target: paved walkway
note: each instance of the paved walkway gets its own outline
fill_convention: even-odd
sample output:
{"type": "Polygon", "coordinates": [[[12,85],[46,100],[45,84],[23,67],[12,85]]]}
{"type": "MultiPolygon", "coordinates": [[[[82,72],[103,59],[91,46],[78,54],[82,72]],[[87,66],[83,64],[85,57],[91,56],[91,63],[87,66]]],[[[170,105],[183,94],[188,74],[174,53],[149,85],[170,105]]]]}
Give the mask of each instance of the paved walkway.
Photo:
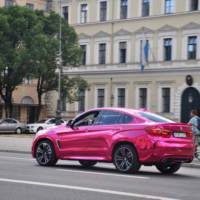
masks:
{"type": "MultiPolygon", "coordinates": [[[[27,153],[31,153],[31,146],[34,135],[0,135],[0,152],[10,152],[27,153]]],[[[184,164],[184,166],[198,168],[200,168],[200,161],[196,160],[195,159],[192,163],[188,163],[184,164]]]]}
{"type": "Polygon", "coordinates": [[[15,135],[11,135],[5,136],[0,135],[0,151],[17,152],[27,153],[31,153],[31,146],[33,138],[33,136],[27,136],[19,135],[21,136],[15,135]]]}

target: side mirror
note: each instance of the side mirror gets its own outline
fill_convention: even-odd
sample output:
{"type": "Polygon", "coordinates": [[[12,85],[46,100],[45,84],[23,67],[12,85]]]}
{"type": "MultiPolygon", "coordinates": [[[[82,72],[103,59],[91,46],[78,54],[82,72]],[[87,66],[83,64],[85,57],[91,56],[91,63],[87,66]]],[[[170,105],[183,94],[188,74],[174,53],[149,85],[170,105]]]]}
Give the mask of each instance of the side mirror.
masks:
{"type": "Polygon", "coordinates": [[[73,123],[74,121],[73,120],[69,120],[67,123],[67,126],[73,128],[73,123]]]}

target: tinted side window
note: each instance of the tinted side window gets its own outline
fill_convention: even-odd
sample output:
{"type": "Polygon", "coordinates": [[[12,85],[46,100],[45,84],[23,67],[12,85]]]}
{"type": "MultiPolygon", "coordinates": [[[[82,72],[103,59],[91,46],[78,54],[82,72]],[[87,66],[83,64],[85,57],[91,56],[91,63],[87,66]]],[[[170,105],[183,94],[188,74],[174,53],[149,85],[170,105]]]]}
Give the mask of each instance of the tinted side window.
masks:
{"type": "Polygon", "coordinates": [[[132,117],[126,114],[115,111],[111,111],[107,110],[105,112],[104,110],[101,116],[95,124],[98,125],[104,125],[119,124],[130,123],[132,121],[132,117]]]}
{"type": "Polygon", "coordinates": [[[74,120],[73,126],[77,127],[80,126],[86,126],[95,124],[96,121],[99,115],[100,111],[90,111],[92,112],[85,113],[74,120]]]}
{"type": "Polygon", "coordinates": [[[156,122],[162,122],[160,123],[164,122],[169,123],[171,123],[175,122],[171,120],[166,118],[152,113],[144,112],[140,112],[140,115],[145,118],[151,121],[156,122]]]}

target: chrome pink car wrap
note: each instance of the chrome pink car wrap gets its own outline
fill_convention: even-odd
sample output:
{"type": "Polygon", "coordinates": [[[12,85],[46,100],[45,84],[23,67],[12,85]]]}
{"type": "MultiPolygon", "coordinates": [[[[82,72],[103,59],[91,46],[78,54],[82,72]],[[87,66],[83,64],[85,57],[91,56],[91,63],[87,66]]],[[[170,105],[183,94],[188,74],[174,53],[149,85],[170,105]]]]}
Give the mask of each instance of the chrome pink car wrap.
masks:
{"type": "Polygon", "coordinates": [[[127,124],[101,125],[96,125],[82,126],[71,128],[63,125],[47,130],[46,133],[40,135],[36,135],[32,145],[32,154],[35,158],[35,150],[38,142],[42,140],[49,140],[53,144],[57,159],[82,160],[90,160],[112,162],[113,152],[117,145],[123,143],[127,143],[132,144],[136,151],[139,160],[141,164],[154,164],[171,160],[179,162],[191,162],[193,159],[195,148],[193,136],[191,134],[190,125],[179,123],[156,123],[141,116],[137,110],[108,108],[95,109],[98,110],[112,110],[120,112],[127,113],[133,117],[134,121],[127,124]],[[187,137],[181,138],[174,137],[173,133],[174,131],[187,132],[187,137]],[[167,135],[156,135],[157,127],[164,131],[168,130],[170,133],[167,135]],[[153,134],[149,133],[148,128],[154,127],[151,130],[153,134]]]}

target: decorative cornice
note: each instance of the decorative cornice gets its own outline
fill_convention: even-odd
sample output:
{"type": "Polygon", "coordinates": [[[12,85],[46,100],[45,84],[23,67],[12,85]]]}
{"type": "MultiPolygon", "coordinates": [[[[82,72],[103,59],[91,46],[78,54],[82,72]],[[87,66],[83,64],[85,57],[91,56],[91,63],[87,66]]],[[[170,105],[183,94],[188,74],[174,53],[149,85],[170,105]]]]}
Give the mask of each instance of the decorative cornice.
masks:
{"type": "Polygon", "coordinates": [[[123,29],[120,29],[120,30],[116,32],[112,35],[117,36],[131,35],[131,32],[128,31],[123,29]]]}
{"type": "Polygon", "coordinates": [[[167,24],[168,25],[165,25],[158,29],[158,32],[170,32],[179,30],[175,27],[167,24]]]}
{"type": "Polygon", "coordinates": [[[90,39],[92,37],[84,33],[80,33],[78,36],[79,40],[84,39],[90,39]]]}
{"type": "Polygon", "coordinates": [[[181,27],[182,30],[187,30],[200,29],[200,24],[192,22],[190,23],[189,23],[181,27]]]}
{"type": "Polygon", "coordinates": [[[155,32],[153,30],[146,27],[141,27],[141,28],[135,31],[134,33],[139,35],[140,34],[151,34],[155,32]]]}
{"type": "Polygon", "coordinates": [[[92,36],[95,38],[100,38],[111,37],[111,35],[103,31],[100,31],[98,32],[94,35],[92,36]]]}

